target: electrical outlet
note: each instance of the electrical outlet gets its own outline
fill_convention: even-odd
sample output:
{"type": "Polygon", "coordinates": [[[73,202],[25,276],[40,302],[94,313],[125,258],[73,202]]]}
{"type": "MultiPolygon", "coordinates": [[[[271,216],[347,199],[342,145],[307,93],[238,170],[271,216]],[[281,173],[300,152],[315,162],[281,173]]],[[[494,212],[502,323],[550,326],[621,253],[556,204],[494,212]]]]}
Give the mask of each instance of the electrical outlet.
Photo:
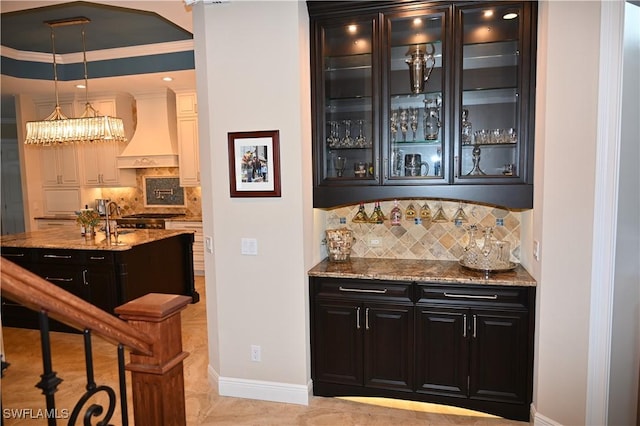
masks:
{"type": "Polygon", "coordinates": [[[378,238],[373,238],[369,239],[369,246],[372,247],[379,247],[382,245],[382,241],[378,238]]]}
{"type": "Polygon", "coordinates": [[[251,361],[256,362],[260,362],[261,360],[261,347],[258,345],[251,345],[251,361]]]}

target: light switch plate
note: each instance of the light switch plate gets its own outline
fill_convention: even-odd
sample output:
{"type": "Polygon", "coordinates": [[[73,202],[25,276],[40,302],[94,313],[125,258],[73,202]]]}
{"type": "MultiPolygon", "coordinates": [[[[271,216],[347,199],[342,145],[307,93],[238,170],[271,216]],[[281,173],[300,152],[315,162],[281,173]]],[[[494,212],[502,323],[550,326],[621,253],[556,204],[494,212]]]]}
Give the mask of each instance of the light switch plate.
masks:
{"type": "Polygon", "coordinates": [[[207,252],[209,253],[213,253],[213,241],[211,236],[206,236],[205,239],[205,247],[207,252]]]}
{"type": "Polygon", "coordinates": [[[258,253],[257,240],[254,238],[242,238],[241,241],[241,254],[244,255],[257,255],[258,253]]]}

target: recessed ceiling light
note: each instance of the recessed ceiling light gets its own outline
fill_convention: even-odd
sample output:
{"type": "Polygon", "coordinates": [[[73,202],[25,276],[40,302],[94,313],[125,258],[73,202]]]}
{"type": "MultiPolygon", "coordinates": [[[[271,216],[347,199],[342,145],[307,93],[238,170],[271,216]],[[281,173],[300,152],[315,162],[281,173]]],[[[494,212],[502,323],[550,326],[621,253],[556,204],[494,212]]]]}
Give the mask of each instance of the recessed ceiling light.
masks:
{"type": "Polygon", "coordinates": [[[170,82],[174,80],[173,79],[172,77],[163,77],[162,80],[166,82],[170,82]]]}
{"type": "Polygon", "coordinates": [[[508,20],[515,19],[518,15],[517,13],[511,12],[510,13],[506,13],[503,17],[503,19],[508,20]]]}
{"type": "Polygon", "coordinates": [[[355,25],[349,25],[347,28],[350,33],[355,33],[357,30],[357,26],[355,25]]]}
{"type": "Polygon", "coordinates": [[[417,26],[421,24],[422,23],[422,19],[420,18],[415,18],[413,21],[414,26],[417,26]]]}
{"type": "Polygon", "coordinates": [[[486,10],[485,12],[484,10],[483,16],[487,18],[492,17],[494,13],[492,10],[486,10]]]}

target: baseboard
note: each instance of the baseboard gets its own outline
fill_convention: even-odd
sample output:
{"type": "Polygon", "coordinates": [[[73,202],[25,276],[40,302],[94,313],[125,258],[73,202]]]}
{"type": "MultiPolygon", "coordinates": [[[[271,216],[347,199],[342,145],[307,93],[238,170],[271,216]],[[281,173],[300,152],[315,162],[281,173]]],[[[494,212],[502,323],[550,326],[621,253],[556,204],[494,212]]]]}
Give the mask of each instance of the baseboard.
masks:
{"type": "Polygon", "coordinates": [[[226,396],[269,401],[295,404],[302,405],[308,405],[312,394],[312,382],[310,381],[306,386],[283,383],[244,379],[222,377],[209,365],[209,380],[212,386],[217,387],[219,395],[226,396]]]}
{"type": "Polygon", "coordinates": [[[532,422],[530,423],[534,426],[562,426],[562,424],[555,421],[537,412],[535,405],[531,403],[531,416],[532,422]]]}

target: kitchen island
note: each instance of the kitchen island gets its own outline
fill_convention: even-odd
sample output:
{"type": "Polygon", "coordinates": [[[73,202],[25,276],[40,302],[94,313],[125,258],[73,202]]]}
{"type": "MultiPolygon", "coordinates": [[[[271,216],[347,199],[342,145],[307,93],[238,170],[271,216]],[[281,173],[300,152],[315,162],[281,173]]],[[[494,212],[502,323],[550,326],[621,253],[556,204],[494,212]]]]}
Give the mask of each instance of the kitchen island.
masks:
{"type": "Polygon", "coordinates": [[[318,396],[353,396],[386,397],[452,405],[485,412],[516,420],[528,421],[532,397],[536,282],[520,264],[512,270],[490,274],[465,268],[453,261],[352,258],[346,262],[340,263],[323,260],[309,271],[311,354],[313,393],[318,396]]]}
{"type": "MultiPolygon", "coordinates": [[[[54,284],[113,314],[115,307],[151,292],[177,294],[190,296],[193,304],[199,301],[199,294],[195,291],[192,248],[194,237],[192,231],[178,230],[157,230],[151,229],[129,230],[115,238],[107,238],[102,231],[91,237],[82,236],[78,230],[48,229],[17,234],[5,235],[0,238],[1,253],[3,257],[33,272],[54,284]]],[[[38,328],[37,314],[9,300],[2,299],[2,326],[38,328]]],[[[51,330],[70,331],[68,327],[52,321],[51,330]]]]}

